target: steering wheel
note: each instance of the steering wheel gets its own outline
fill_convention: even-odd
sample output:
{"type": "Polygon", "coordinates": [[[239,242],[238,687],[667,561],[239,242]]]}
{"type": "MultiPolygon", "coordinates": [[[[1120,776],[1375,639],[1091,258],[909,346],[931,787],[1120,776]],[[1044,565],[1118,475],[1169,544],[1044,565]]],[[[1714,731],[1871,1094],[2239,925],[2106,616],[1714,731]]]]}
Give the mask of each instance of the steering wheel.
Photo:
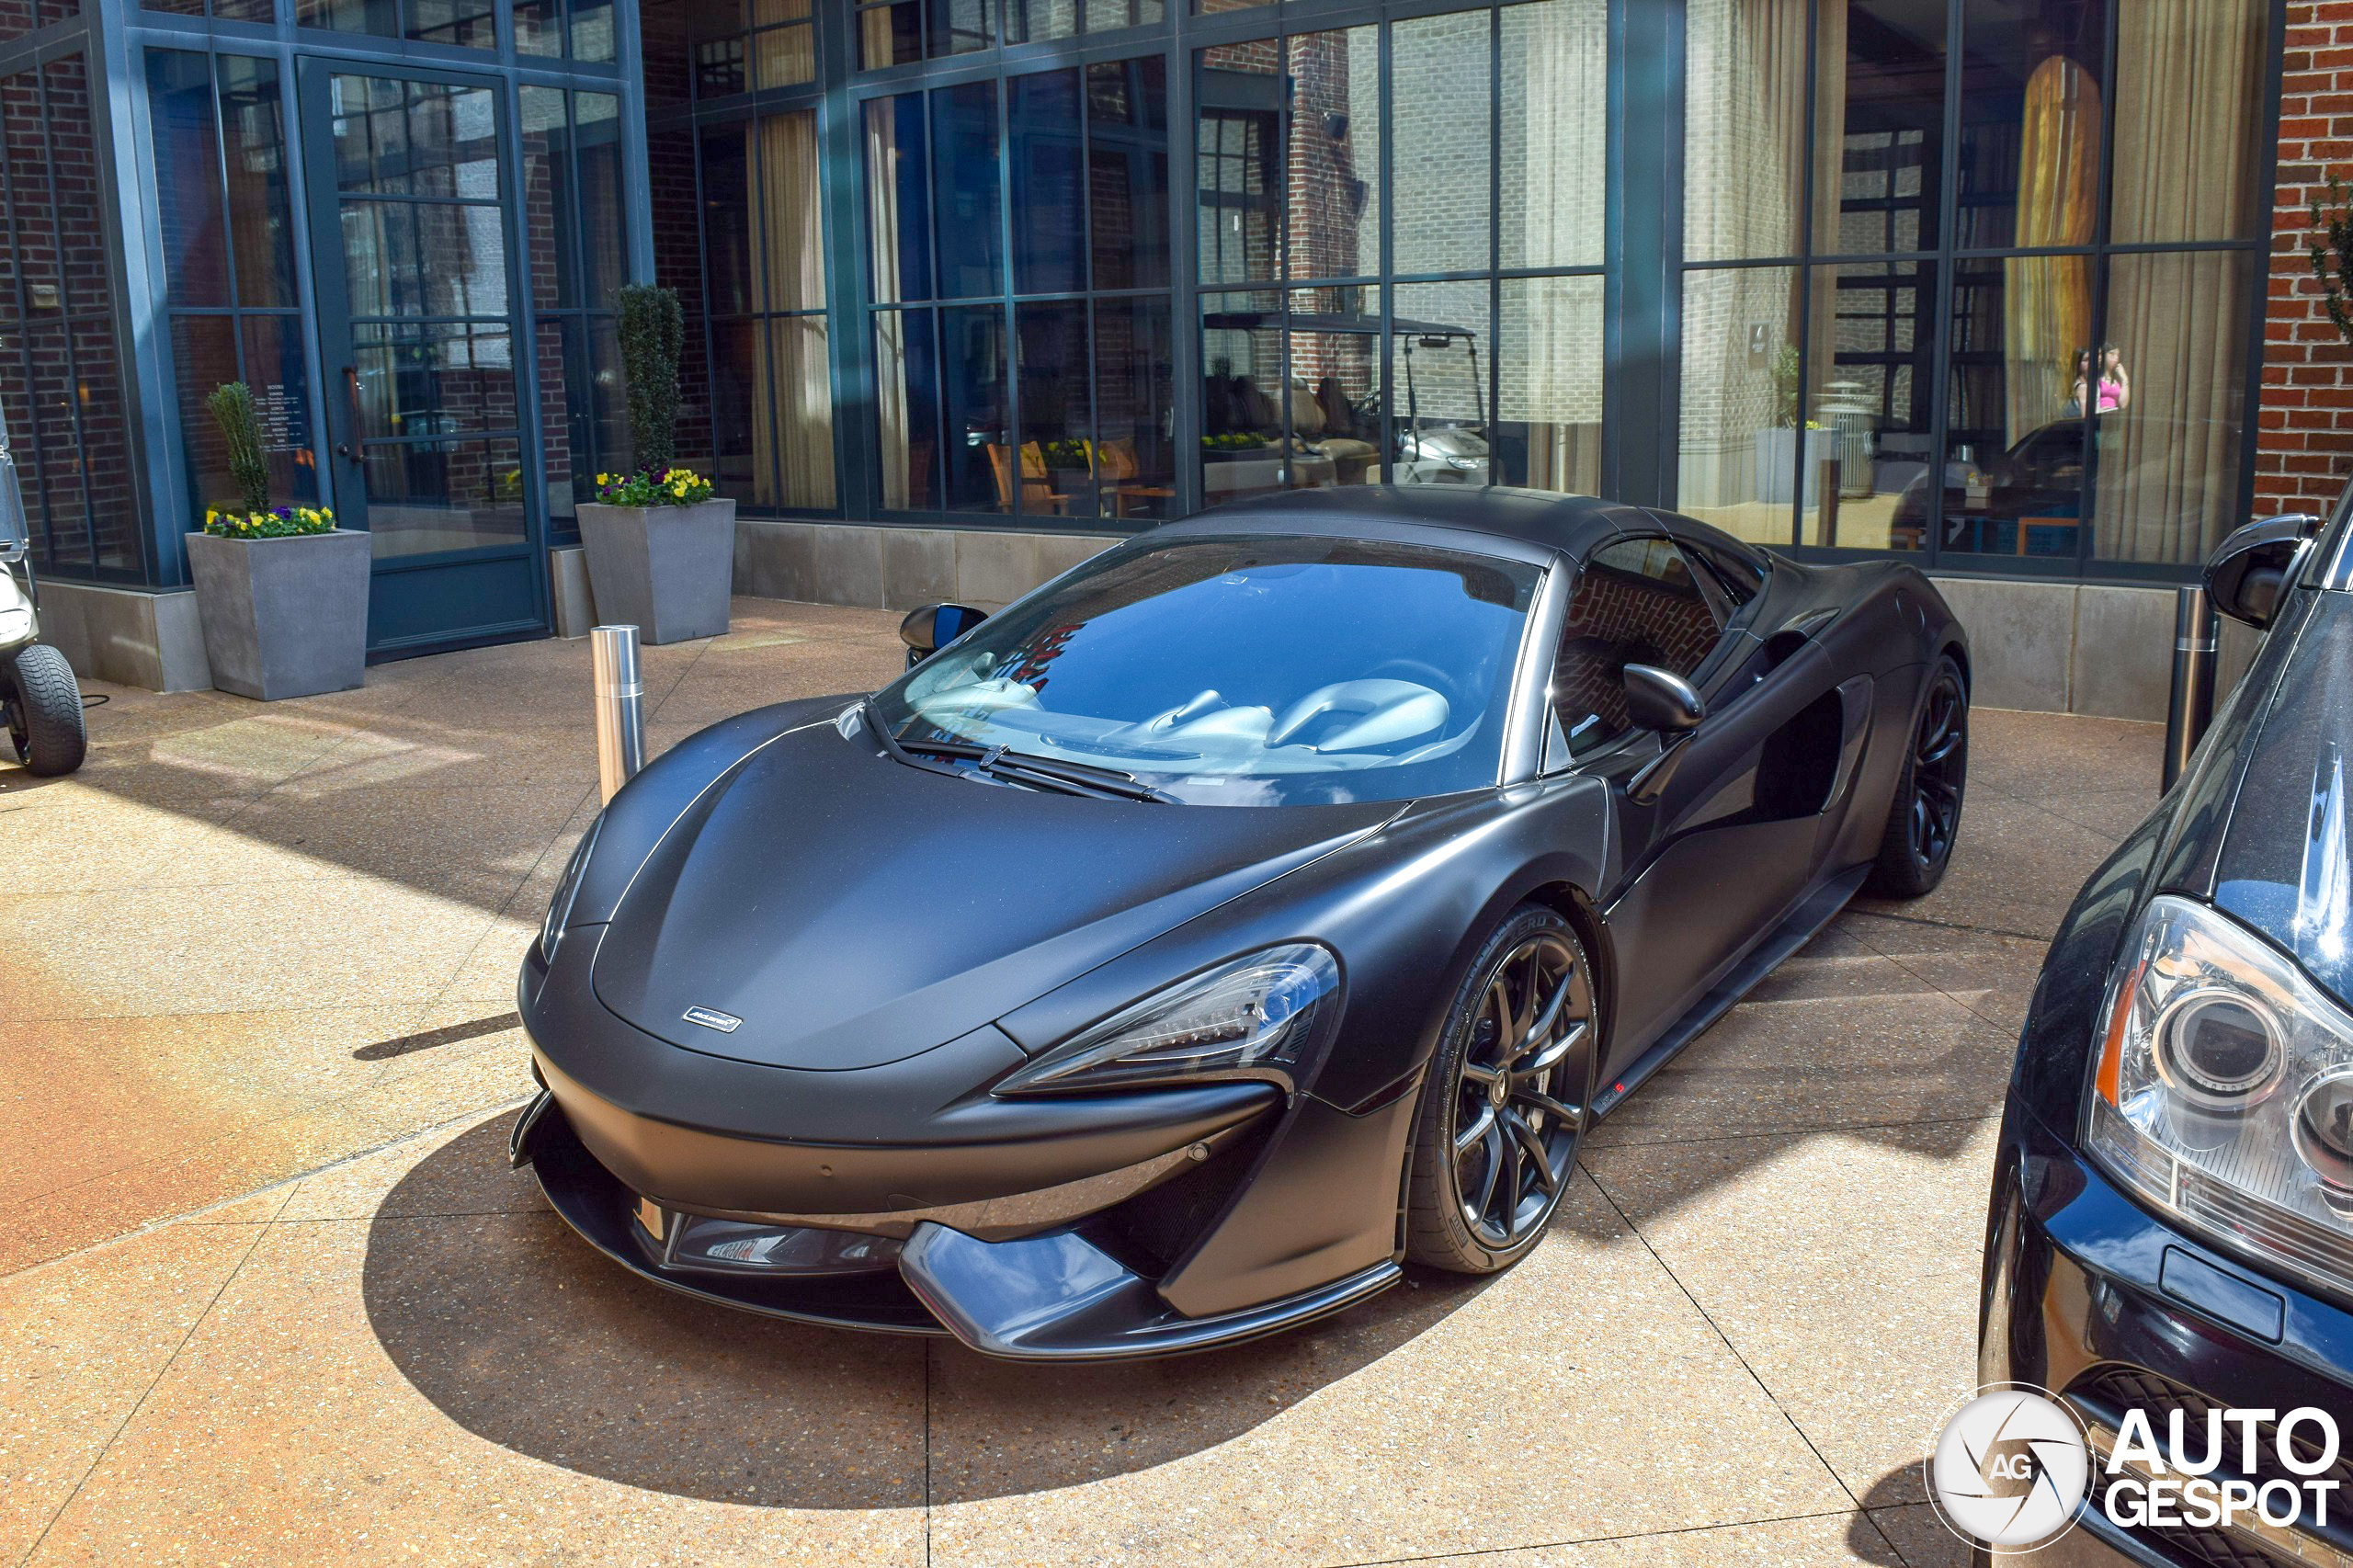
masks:
{"type": "Polygon", "coordinates": [[[1386,659],[1367,673],[1365,678],[1396,679],[1408,680],[1429,687],[1446,698],[1451,709],[1458,713],[1465,712],[1471,705],[1463,699],[1463,688],[1458,676],[1427,662],[1400,656],[1386,659]]]}

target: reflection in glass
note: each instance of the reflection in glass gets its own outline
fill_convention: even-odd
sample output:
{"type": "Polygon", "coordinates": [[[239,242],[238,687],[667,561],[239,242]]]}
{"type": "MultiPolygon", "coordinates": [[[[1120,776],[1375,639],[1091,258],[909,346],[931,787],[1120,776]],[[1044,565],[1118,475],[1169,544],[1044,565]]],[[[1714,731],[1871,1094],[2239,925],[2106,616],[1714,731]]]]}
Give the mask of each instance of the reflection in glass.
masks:
{"type": "Polygon", "coordinates": [[[1594,276],[1558,278],[1506,278],[1501,284],[1501,320],[1494,353],[1499,381],[1495,444],[1496,483],[1568,494],[1597,494],[1600,483],[1600,438],[1603,396],[1603,278],[1594,276]]]}
{"type": "Polygon", "coordinates": [[[2263,167],[2263,112],[2266,7],[2261,0],[2206,0],[2198,4],[2127,4],[2117,9],[2116,126],[2112,154],[2111,238],[2120,243],[2163,243],[2240,238],[2262,233],[2270,195],[2263,167]]]}
{"type": "Polygon", "coordinates": [[[748,505],[767,502],[773,469],[758,460],[773,438],[768,410],[760,395],[766,350],[758,322],[751,318],[710,323],[711,404],[714,452],[714,483],[717,494],[748,505]]]}
{"type": "Polygon", "coordinates": [[[272,61],[224,54],[219,57],[228,201],[239,303],[242,307],[290,307],[296,303],[291,251],[291,226],[286,177],[284,125],[277,63],[272,61]]]}
{"type": "Polygon", "coordinates": [[[585,344],[581,339],[579,318],[542,318],[538,324],[537,371],[540,393],[541,441],[540,467],[546,488],[546,503],[551,528],[559,532],[576,517],[577,504],[593,498],[596,472],[592,409],[585,396],[585,344]]]}
{"type": "Polygon", "coordinates": [[[1813,0],[1688,0],[1686,29],[1684,248],[1688,262],[1793,255],[1802,248],[1807,81],[1807,16],[1813,0]]]}
{"type": "MultiPolygon", "coordinates": [[[[2108,123],[2099,73],[2105,47],[2106,0],[2040,0],[2023,18],[2014,0],[1963,0],[1963,53],[1958,176],[1966,198],[1956,208],[1956,242],[1966,247],[2086,245],[2095,237],[2099,160],[2108,123]]],[[[2014,308],[2036,314],[2042,305],[2019,292],[2020,279],[2012,279],[2014,308]]]]}
{"type": "Polygon", "coordinates": [[[929,53],[936,58],[989,48],[995,44],[993,17],[995,0],[928,0],[930,15],[929,53]]]}
{"type": "Polygon", "coordinates": [[[1004,312],[995,304],[948,309],[939,312],[946,499],[950,510],[1006,511],[989,449],[1006,443],[1009,426],[1004,312]]]}
{"type": "Polygon", "coordinates": [[[407,17],[406,37],[421,41],[464,48],[491,49],[496,46],[495,8],[488,0],[404,0],[407,17]]]}
{"type": "Polygon", "coordinates": [[[1606,187],[1608,0],[1540,0],[1501,9],[1500,169],[1503,176],[1501,265],[1506,267],[1597,266],[1601,262],[1606,187]]]}
{"type": "Polygon", "coordinates": [[[1071,69],[1017,76],[1009,81],[1008,125],[1011,142],[1014,290],[1028,293],[1073,292],[1086,288],[1086,251],[1079,240],[1085,216],[1079,71],[1071,69]]]}
{"type": "Polygon", "coordinates": [[[1798,275],[1793,267],[1689,270],[1684,276],[1677,509],[1752,541],[1780,545],[1791,541],[1799,471],[1815,476],[1826,449],[1821,432],[1802,427],[1798,275]]]}
{"type": "MultiPolygon", "coordinates": [[[[1354,290],[1300,290],[1292,295],[1288,337],[1290,363],[1287,405],[1290,434],[1287,480],[1290,488],[1314,488],[1377,483],[1381,480],[1381,375],[1377,313],[1364,313],[1354,290]]],[[[1435,421],[1427,433],[1438,441],[1435,421]]]]}
{"type": "Polygon", "coordinates": [[[1395,389],[1393,482],[1402,484],[1483,484],[1494,483],[1493,434],[1487,416],[1492,336],[1487,282],[1477,280],[1396,285],[1390,376],[1395,389]]]}
{"type": "Polygon", "coordinates": [[[572,57],[584,62],[608,62],[618,59],[611,0],[573,0],[570,20],[572,57]]]}
{"type": "Polygon", "coordinates": [[[365,449],[364,464],[369,530],[376,560],[521,543],[525,537],[525,488],[519,444],[511,437],[483,441],[384,444],[365,449]]]}
{"type": "Polygon", "coordinates": [[[753,35],[756,47],[757,83],[763,88],[804,85],[816,79],[815,46],[813,24],[798,23],[762,30],[753,35]]]}
{"type": "Polygon", "coordinates": [[[227,305],[230,301],[213,85],[208,54],[159,49],[147,51],[149,96],[156,158],[157,222],[171,305],[227,305]]]}
{"type": "Polygon", "coordinates": [[[789,507],[831,509],[835,504],[828,326],[823,315],[799,315],[771,320],[770,384],[776,405],[778,504],[789,507]]]}
{"type": "Polygon", "coordinates": [[[1200,50],[1196,90],[1198,113],[1196,161],[1198,264],[1199,281],[1209,284],[1263,280],[1276,276],[1276,249],[1280,222],[1279,166],[1282,88],[1272,48],[1265,44],[1241,44],[1200,50]]]}
{"type": "Polygon", "coordinates": [[[2109,342],[2097,358],[2109,366],[2094,426],[2097,437],[2093,555],[2096,560],[2188,563],[2200,561],[2238,520],[2239,479],[2245,424],[2245,303],[2256,282],[2257,260],[2245,252],[2118,256],[2110,260],[2106,303],[2109,342]]]}
{"type": "Polygon", "coordinates": [[[353,315],[505,316],[507,312],[503,214],[497,207],[346,198],[340,207],[350,306],[353,315]]]}
{"type": "Polygon", "coordinates": [[[878,449],[882,505],[889,510],[926,510],[938,506],[938,371],[933,311],[916,310],[873,312],[878,449]]]}
{"type": "Polygon", "coordinates": [[[1852,254],[1920,249],[1936,244],[1943,146],[1946,0],[1847,0],[1818,8],[1815,199],[1813,226],[1816,251],[1852,254]]]}
{"type": "Polygon", "coordinates": [[[1078,0],[1006,0],[1006,42],[1038,41],[1073,36],[1079,30],[1078,0]]]}
{"type": "Polygon", "coordinates": [[[1284,415],[1278,399],[1284,381],[1279,295],[1259,292],[1204,296],[1201,302],[1202,427],[1200,460],[1203,500],[1210,505],[1285,487],[1283,459],[1284,415]]]}
{"type": "Polygon", "coordinates": [[[1155,518],[1175,515],[1171,315],[1165,298],[1103,300],[1095,304],[1095,386],[1100,515],[1117,518],[1155,518]]]}
{"type": "MultiPolygon", "coordinates": [[[[233,316],[175,314],[170,321],[170,335],[184,460],[192,501],[199,510],[235,503],[239,491],[231,472],[224,440],[204,401],[218,386],[242,378],[233,316]]],[[[25,430],[12,424],[8,437],[21,449],[31,446],[25,430]]],[[[31,473],[24,474],[29,501],[31,473]]]]}
{"type": "Polygon", "coordinates": [[[710,310],[715,315],[743,314],[757,309],[753,291],[754,230],[747,127],[740,123],[705,129],[700,139],[701,186],[703,208],[703,253],[710,310]]]}
{"type": "MultiPolygon", "coordinates": [[[[1484,268],[1491,258],[1492,13],[1479,9],[1399,22],[1392,28],[1392,222],[1393,270],[1403,273],[1484,268]]],[[[1378,181],[1377,154],[1360,169],[1364,180],[1378,181]]],[[[1376,270],[1376,259],[1368,246],[1363,267],[1344,270],[1376,270]]]]}
{"type": "Polygon", "coordinates": [[[933,193],[940,298],[973,297],[1003,289],[1003,236],[1001,228],[996,83],[983,81],[932,91],[933,193]]]}
{"type": "Polygon", "coordinates": [[[1168,229],[1168,143],[1165,63],[1155,55],[1140,59],[1101,62],[1087,67],[1087,175],[1095,289],[1158,288],[1167,283],[1172,240],[1168,229]]]}
{"type": "Polygon", "coordinates": [[[1886,265],[1853,264],[1813,267],[1807,401],[1809,439],[1821,449],[1802,501],[1799,541],[1822,546],[1910,551],[1926,549],[1933,437],[1928,411],[1935,305],[1934,267],[1927,262],[1886,265]]]}
{"type": "Polygon", "coordinates": [[[1087,371],[1089,361],[1086,304],[1078,300],[1025,303],[1017,307],[1020,429],[1017,446],[994,442],[987,452],[1001,509],[1012,509],[1017,494],[1021,512],[1057,517],[1093,516],[1097,510],[1097,480],[1087,371]]]}
{"type": "MultiPolygon", "coordinates": [[[[565,49],[562,0],[512,0],[513,20],[517,53],[547,57],[562,56],[565,49]]],[[[551,484],[551,495],[556,487],[551,484]]]]}
{"type": "Polygon", "coordinates": [[[317,500],[321,494],[311,427],[307,365],[301,319],[290,313],[248,314],[240,320],[244,355],[242,372],[256,403],[265,460],[270,471],[273,494],[289,504],[317,500]]]}
{"type": "Polygon", "coordinates": [[[1160,24],[1165,15],[1164,0],[1084,0],[1086,31],[1100,32],[1131,27],[1160,24]]]}
{"type": "Polygon", "coordinates": [[[2081,257],[2021,258],[1957,272],[1952,290],[1946,444],[1942,464],[1943,510],[1940,546],[1945,552],[2075,558],[2078,551],[2086,466],[2083,409],[2074,390],[2077,358],[2088,334],[2088,260],[2081,257]],[[2080,308],[2052,309],[2054,297],[2074,307],[2074,290],[2082,290],[2080,308]]]}
{"type": "Polygon", "coordinates": [[[617,95],[578,91],[573,97],[584,270],[575,297],[580,304],[602,309],[612,306],[626,278],[623,249],[626,222],[621,170],[620,125],[617,95]]]}
{"type": "Polygon", "coordinates": [[[1285,42],[1290,115],[1285,186],[1288,192],[1287,277],[1296,279],[1358,277],[1380,271],[1380,136],[1378,28],[1366,27],[1290,37],[1285,42]]]}
{"type": "Polygon", "coordinates": [[[296,13],[299,25],[386,37],[399,37],[401,31],[395,0],[297,0],[296,13]]]}
{"type": "Polygon", "coordinates": [[[903,0],[899,3],[862,7],[857,12],[860,68],[871,70],[923,59],[922,6],[915,0],[903,0]]]}
{"type": "Polygon", "coordinates": [[[869,192],[870,239],[873,270],[872,298],[879,302],[933,298],[930,278],[930,224],[922,94],[912,93],[871,100],[865,106],[866,148],[865,173],[869,192]]]}
{"type": "Polygon", "coordinates": [[[364,437],[438,436],[492,429],[513,429],[519,424],[510,339],[505,323],[358,324],[352,328],[360,435],[364,437]]]}

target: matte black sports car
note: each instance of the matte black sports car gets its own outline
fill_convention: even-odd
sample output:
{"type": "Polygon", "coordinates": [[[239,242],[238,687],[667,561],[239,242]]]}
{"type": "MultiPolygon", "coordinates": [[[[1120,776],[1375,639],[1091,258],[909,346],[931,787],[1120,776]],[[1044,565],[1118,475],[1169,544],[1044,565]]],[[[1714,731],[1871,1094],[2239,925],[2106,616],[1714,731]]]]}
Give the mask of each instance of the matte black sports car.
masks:
{"type": "Polygon", "coordinates": [[[2075,1530],[2032,1555],[2037,1564],[2252,1564],[2353,1562],[2347,1510],[2353,1437],[2353,831],[2347,757],[2353,749],[2353,486],[2328,518],[2291,516],[2249,524],[2228,538],[2207,569],[2217,608],[2268,631],[2259,653],[2172,791],[2090,879],[2061,925],[2034,994],[2006,1107],[1992,1191],[1981,1323],[1980,1381],[2030,1382],[2053,1392],[2084,1422],[2094,1454],[2092,1494],[2075,1530]],[[2182,1471],[2108,1458],[2136,1411],[2160,1434],[2189,1429],[2185,1453],[2204,1484],[2261,1490],[2265,1505],[2225,1520],[2181,1493],[2182,1471]],[[2209,1449],[2200,1437],[2223,1410],[2249,1412],[2235,1441],[2209,1449]],[[2300,1408],[2324,1411],[2337,1431],[2284,1419],[2300,1408]],[[2337,1489],[2333,1499],[2296,1484],[2310,1478],[2337,1489]]]}
{"type": "MultiPolygon", "coordinates": [[[[1392,1284],[1405,1261],[1476,1273],[1504,1268],[1534,1246],[1568,1181],[1579,1136],[1871,880],[1897,895],[1925,892],[1944,872],[1962,803],[1968,667],[1963,634],[1933,586],[1900,562],[1802,567],[1681,517],[1536,493],[1347,488],[1213,511],[1120,544],[972,626],[874,697],[790,702],[730,719],[683,742],[617,794],[563,878],[518,989],[545,1093],[518,1125],[516,1147],[571,1224],[621,1264],[675,1289],[791,1318],[955,1336],[1013,1358],[1126,1358],[1243,1340],[1332,1312],[1392,1284]]],[[[978,613],[935,606],[907,619],[918,653],[978,613]]]]}

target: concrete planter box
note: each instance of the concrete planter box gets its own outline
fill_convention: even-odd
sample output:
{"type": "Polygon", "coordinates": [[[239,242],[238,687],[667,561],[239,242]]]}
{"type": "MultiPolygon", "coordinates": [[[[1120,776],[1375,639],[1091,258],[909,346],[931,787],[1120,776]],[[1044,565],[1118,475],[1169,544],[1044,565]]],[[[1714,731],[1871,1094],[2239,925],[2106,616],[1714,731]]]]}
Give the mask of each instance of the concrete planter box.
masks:
{"type": "Polygon", "coordinates": [[[364,679],[371,557],[369,538],[362,531],[337,529],[321,534],[252,540],[193,533],[187,538],[207,658],[216,687],[256,699],[273,700],[359,687],[364,679]]]}
{"type": "Polygon", "coordinates": [[[630,507],[591,503],[579,506],[578,519],[597,616],[603,624],[635,624],[644,643],[665,643],[720,635],[728,631],[734,545],[734,501],[716,498],[690,506],[630,507]]]}

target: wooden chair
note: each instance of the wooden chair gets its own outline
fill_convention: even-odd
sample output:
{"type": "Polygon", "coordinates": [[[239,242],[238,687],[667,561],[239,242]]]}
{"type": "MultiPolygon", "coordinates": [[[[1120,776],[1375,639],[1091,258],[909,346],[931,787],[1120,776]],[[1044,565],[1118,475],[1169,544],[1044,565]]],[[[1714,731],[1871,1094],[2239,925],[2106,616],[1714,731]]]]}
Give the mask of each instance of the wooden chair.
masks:
{"type": "MultiPolygon", "coordinates": [[[[1021,506],[1025,512],[1062,515],[1070,497],[1051,492],[1043,456],[1039,445],[1033,442],[1021,446],[1021,506]]],[[[997,492],[1000,509],[1008,512],[1014,510],[1012,456],[1008,447],[993,443],[986,448],[997,492]]]]}

